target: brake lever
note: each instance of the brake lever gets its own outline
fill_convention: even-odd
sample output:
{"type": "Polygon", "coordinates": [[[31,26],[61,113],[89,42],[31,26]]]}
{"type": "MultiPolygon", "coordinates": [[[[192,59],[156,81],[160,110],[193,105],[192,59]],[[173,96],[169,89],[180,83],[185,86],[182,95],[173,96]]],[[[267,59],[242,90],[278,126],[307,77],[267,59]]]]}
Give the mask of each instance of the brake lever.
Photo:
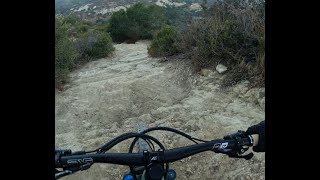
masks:
{"type": "Polygon", "coordinates": [[[77,166],[73,166],[63,167],[63,171],[58,171],[60,170],[55,169],[56,173],[55,174],[55,179],[59,179],[60,178],[74,173],[78,171],[83,171],[89,169],[93,163],[88,163],[81,165],[77,166]]]}
{"type": "Polygon", "coordinates": [[[251,151],[249,154],[245,155],[240,155],[242,154],[246,151],[241,148],[240,150],[226,149],[218,149],[212,150],[216,153],[217,153],[225,154],[232,158],[243,158],[247,160],[251,159],[254,155],[251,151]]]}
{"type": "Polygon", "coordinates": [[[73,172],[69,170],[60,171],[56,170],[58,173],[55,173],[55,179],[59,179],[65,176],[72,174],[73,172]]]}
{"type": "Polygon", "coordinates": [[[242,138],[246,137],[245,132],[240,130],[235,133],[228,135],[224,136],[223,139],[228,140],[232,139],[236,140],[238,144],[237,145],[234,149],[215,149],[214,152],[219,153],[225,154],[229,156],[229,157],[236,158],[243,158],[247,160],[251,159],[252,158],[254,154],[251,151],[250,153],[246,155],[241,155],[246,152],[249,148],[248,146],[242,146],[239,144],[241,139],[242,138]]]}
{"type": "Polygon", "coordinates": [[[233,154],[229,154],[229,157],[234,158],[242,158],[246,160],[250,160],[254,155],[251,151],[249,154],[240,156],[240,155],[236,153],[233,154]]]}

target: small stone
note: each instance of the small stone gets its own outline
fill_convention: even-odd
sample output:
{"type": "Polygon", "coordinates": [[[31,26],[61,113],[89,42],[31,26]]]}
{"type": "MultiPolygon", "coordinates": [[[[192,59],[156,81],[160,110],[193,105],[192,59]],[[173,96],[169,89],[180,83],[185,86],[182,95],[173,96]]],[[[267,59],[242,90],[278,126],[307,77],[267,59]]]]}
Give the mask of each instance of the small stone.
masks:
{"type": "Polygon", "coordinates": [[[227,67],[221,64],[220,64],[216,66],[216,70],[221,74],[225,72],[226,70],[227,72],[227,67]]]}

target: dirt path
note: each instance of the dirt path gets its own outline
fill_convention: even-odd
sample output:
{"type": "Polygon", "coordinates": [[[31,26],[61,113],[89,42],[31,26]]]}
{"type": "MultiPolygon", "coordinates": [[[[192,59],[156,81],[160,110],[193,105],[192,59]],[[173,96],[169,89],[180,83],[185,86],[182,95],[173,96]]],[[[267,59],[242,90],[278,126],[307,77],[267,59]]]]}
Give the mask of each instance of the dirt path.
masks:
{"type": "MultiPolygon", "coordinates": [[[[142,41],[135,44],[115,44],[116,52],[112,58],[103,59],[89,63],[84,67],[72,73],[70,83],[65,91],[56,93],[56,147],[67,148],[74,150],[90,150],[99,146],[125,132],[134,131],[136,122],[143,121],[150,127],[159,126],[167,126],[179,129],[196,137],[210,140],[211,139],[220,138],[224,135],[247,127],[264,119],[264,109],[256,103],[239,98],[237,93],[231,92],[227,93],[220,90],[219,85],[222,76],[213,71],[205,76],[191,76],[191,71],[187,70],[187,64],[176,61],[164,63],[159,63],[157,59],[149,57],[147,53],[148,42],[142,41]]],[[[258,154],[250,161],[229,158],[223,155],[206,152],[171,164],[172,168],[176,169],[179,179],[264,179],[265,165],[264,153],[258,154]]],[[[127,171],[129,167],[103,164],[95,164],[88,170],[84,172],[79,172],[64,179],[78,179],[82,180],[99,179],[109,180],[122,179],[123,174],[127,171]]],[[[169,148],[173,148],[191,144],[188,140],[170,133],[152,133],[169,148]]],[[[110,152],[127,152],[130,141],[126,141],[114,147],[110,152]]]]}

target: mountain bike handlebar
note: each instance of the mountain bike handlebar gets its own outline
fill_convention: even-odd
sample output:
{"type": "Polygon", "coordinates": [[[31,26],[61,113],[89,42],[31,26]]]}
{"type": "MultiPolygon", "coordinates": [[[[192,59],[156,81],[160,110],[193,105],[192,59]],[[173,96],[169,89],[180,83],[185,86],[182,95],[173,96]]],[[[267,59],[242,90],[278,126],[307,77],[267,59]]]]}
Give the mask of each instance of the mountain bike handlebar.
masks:
{"type": "MultiPolygon", "coordinates": [[[[55,168],[62,168],[65,170],[63,175],[58,173],[56,174],[56,178],[64,176],[80,170],[85,170],[91,167],[92,164],[97,163],[107,163],[120,165],[137,166],[144,166],[146,167],[151,164],[156,165],[162,165],[166,163],[174,162],[193,155],[206,151],[213,151],[217,153],[221,153],[229,155],[231,157],[250,159],[253,155],[253,153],[243,156],[244,152],[250,148],[248,147],[253,145],[253,137],[245,135],[243,131],[238,131],[237,133],[224,137],[224,139],[220,139],[209,141],[201,141],[204,143],[200,143],[183,147],[167,150],[161,148],[157,151],[144,151],[140,153],[109,153],[98,150],[96,150],[96,153],[84,152],[85,151],[72,153],[71,150],[60,150],[56,151],[55,164],[55,168]]],[[[120,138],[126,139],[120,136],[116,139],[109,142],[110,143],[116,144],[115,142],[120,138]]],[[[125,134],[130,136],[130,133],[125,134]]],[[[145,135],[145,137],[151,137],[146,135],[145,135]]],[[[144,136],[139,137],[143,138],[144,136]]]]}

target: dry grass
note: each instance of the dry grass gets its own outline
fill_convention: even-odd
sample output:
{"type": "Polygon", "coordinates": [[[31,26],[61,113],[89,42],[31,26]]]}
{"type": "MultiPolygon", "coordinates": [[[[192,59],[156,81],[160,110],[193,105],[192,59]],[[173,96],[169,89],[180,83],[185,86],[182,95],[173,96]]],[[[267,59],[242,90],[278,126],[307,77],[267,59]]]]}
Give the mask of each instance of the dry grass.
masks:
{"type": "Polygon", "coordinates": [[[264,79],[265,71],[264,67],[265,57],[265,51],[264,47],[265,37],[264,8],[264,2],[260,0],[254,2],[259,2],[256,4],[234,0],[234,1],[227,0],[227,1],[217,3],[207,11],[207,14],[202,19],[198,19],[192,22],[187,31],[180,32],[178,36],[177,46],[180,52],[186,53],[192,60],[195,67],[199,70],[202,68],[213,67],[220,63],[225,65],[230,69],[223,84],[229,86],[243,80],[249,80],[253,86],[264,86],[264,79]]]}

